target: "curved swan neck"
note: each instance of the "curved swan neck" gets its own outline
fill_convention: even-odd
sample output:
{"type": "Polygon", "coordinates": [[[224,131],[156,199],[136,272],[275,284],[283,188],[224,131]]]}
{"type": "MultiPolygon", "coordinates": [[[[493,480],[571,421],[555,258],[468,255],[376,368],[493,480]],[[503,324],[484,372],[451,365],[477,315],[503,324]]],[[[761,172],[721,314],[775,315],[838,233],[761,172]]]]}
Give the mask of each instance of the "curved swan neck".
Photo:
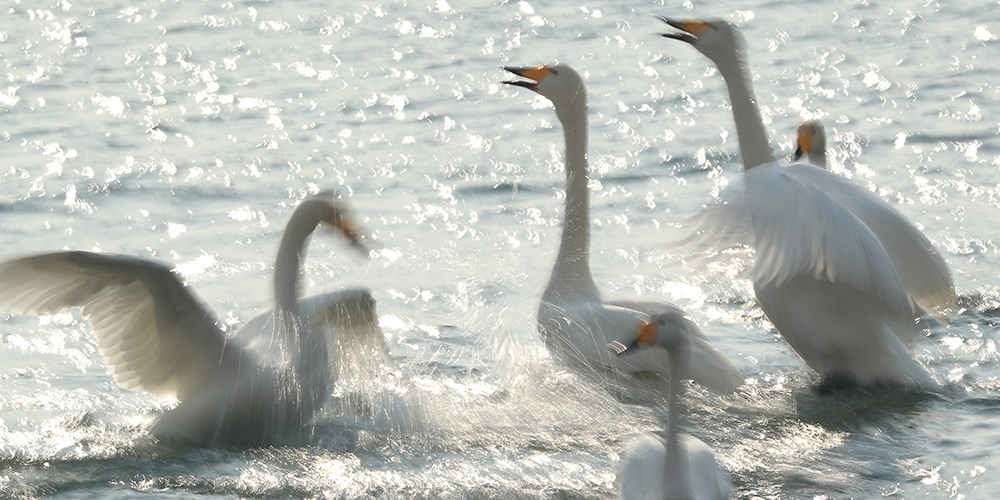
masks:
{"type": "Polygon", "coordinates": [[[550,282],[549,288],[557,287],[565,291],[596,293],[597,290],[592,278],[589,265],[590,224],[589,219],[589,168],[587,155],[588,141],[588,126],[586,93],[581,84],[580,90],[567,101],[555,102],[557,114],[563,126],[565,142],[566,193],[562,237],[555,267],[550,282]]]}
{"type": "Polygon", "coordinates": [[[294,311],[296,307],[301,261],[305,254],[309,237],[321,221],[321,209],[317,206],[320,202],[313,200],[306,200],[298,205],[292,214],[283,233],[276,259],[274,269],[274,299],[278,310],[289,312],[294,311]]]}
{"type": "Polygon", "coordinates": [[[301,262],[306,253],[309,237],[329,212],[327,205],[319,200],[307,199],[298,205],[292,214],[283,233],[275,262],[274,279],[275,318],[277,322],[278,331],[290,336],[297,345],[297,354],[293,368],[295,381],[288,389],[296,391],[294,398],[297,403],[292,416],[300,419],[299,425],[304,425],[322,406],[328,397],[331,374],[329,363],[327,340],[323,332],[312,332],[308,323],[301,317],[298,307],[298,290],[301,262]]]}
{"type": "Polygon", "coordinates": [[[737,46],[734,50],[733,57],[715,61],[717,66],[727,85],[735,122],[742,160],[745,171],[762,164],[774,162],[775,158],[769,144],[768,137],[757,103],[750,79],[749,66],[741,53],[743,47],[737,46]]]}

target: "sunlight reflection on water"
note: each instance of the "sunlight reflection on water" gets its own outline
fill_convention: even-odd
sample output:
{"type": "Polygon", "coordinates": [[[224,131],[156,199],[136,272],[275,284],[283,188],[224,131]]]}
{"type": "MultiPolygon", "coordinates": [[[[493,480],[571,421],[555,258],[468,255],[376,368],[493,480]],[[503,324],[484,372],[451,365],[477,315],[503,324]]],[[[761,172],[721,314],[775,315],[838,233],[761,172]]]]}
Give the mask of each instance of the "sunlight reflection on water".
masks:
{"type": "Polygon", "coordinates": [[[725,399],[692,387],[689,430],[714,446],[742,496],[812,498],[818,495],[967,495],[996,490],[995,429],[986,422],[997,411],[997,252],[991,214],[1000,209],[995,74],[996,27],[977,6],[931,4],[900,7],[854,1],[803,10],[796,1],[734,6],[649,7],[629,2],[562,5],[523,1],[466,6],[444,0],[421,4],[134,3],[122,6],[98,0],[45,3],[21,0],[1,14],[0,141],[5,147],[0,173],[0,240],[5,256],[70,248],[125,253],[169,261],[232,329],[269,304],[267,286],[280,230],[296,201],[307,193],[334,187],[343,192],[378,246],[368,261],[348,255],[339,242],[316,237],[304,269],[310,291],[369,285],[379,301],[380,321],[409,390],[400,399],[423,408],[426,427],[409,435],[375,425],[320,423],[301,448],[189,450],[153,444],[138,424],[172,404],[119,389],[108,376],[87,327],[76,313],[41,317],[1,316],[0,341],[0,496],[67,498],[164,495],[331,497],[609,497],[615,462],[631,432],[661,428],[662,412],[619,392],[608,392],[552,363],[534,332],[537,301],[549,272],[561,220],[563,156],[560,129],[548,100],[504,86],[502,66],[568,61],[586,76],[590,97],[594,277],[608,295],[658,296],[678,302],[751,381],[741,393],[725,399]],[[770,327],[744,277],[752,258],[739,249],[701,261],[667,243],[687,234],[685,218],[742,181],[730,112],[720,76],[697,52],[655,36],[662,27],[650,14],[723,15],[744,25],[755,85],[776,153],[789,155],[798,118],[821,117],[829,135],[832,170],[875,191],[920,225],[953,265],[964,311],[947,327],[932,326],[919,342],[918,358],[952,386],[940,399],[918,403],[864,394],[848,402],[814,399],[810,375],[770,327]]]}

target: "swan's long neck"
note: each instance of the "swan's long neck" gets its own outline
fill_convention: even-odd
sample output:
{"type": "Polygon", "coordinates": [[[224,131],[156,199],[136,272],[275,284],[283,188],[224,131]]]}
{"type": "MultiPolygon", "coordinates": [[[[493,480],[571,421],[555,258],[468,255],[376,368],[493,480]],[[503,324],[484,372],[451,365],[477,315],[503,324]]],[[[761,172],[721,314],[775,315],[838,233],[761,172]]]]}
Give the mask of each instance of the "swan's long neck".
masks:
{"type": "Polygon", "coordinates": [[[299,409],[294,415],[306,421],[323,405],[329,392],[330,371],[327,340],[324,334],[311,332],[305,319],[301,317],[297,301],[301,262],[306,252],[309,237],[322,220],[322,202],[307,199],[295,209],[284,231],[276,259],[274,273],[274,292],[275,306],[274,317],[283,333],[292,337],[299,345],[294,367],[297,382],[291,389],[301,391],[295,398],[299,409]]]}
{"type": "Polygon", "coordinates": [[[320,222],[321,213],[313,200],[305,200],[293,212],[283,233],[276,259],[274,269],[274,296],[276,307],[282,311],[294,312],[296,308],[301,262],[305,254],[309,237],[320,222]]]}
{"type": "Polygon", "coordinates": [[[741,155],[745,170],[767,163],[775,162],[775,158],[772,152],[750,80],[749,67],[738,46],[733,57],[715,62],[727,85],[736,126],[741,155]]]}
{"type": "Polygon", "coordinates": [[[680,437],[679,424],[682,408],[681,399],[684,389],[683,380],[686,376],[687,368],[690,358],[690,343],[685,339],[680,345],[668,350],[669,362],[669,380],[668,413],[666,443],[666,468],[664,476],[665,487],[663,491],[668,492],[668,498],[682,498],[690,492],[690,474],[686,451],[680,444],[680,437]],[[672,497],[671,492],[677,494],[672,497]]]}
{"type": "Polygon", "coordinates": [[[585,92],[582,88],[569,102],[557,103],[557,110],[564,129],[566,152],[566,196],[562,236],[555,266],[546,293],[597,294],[597,288],[592,278],[589,263],[590,227],[589,221],[588,162],[587,155],[588,133],[587,105],[585,92]]]}

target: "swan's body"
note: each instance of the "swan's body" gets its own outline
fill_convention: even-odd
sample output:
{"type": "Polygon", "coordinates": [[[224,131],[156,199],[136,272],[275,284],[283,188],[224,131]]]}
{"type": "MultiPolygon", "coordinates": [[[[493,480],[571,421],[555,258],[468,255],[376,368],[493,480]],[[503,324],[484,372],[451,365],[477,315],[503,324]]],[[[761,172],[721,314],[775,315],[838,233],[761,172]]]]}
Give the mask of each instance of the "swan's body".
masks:
{"type": "Polygon", "coordinates": [[[263,444],[288,430],[297,429],[307,424],[331,394],[331,369],[326,335],[318,333],[313,315],[324,308],[320,299],[299,302],[297,296],[299,265],[309,236],[320,223],[332,224],[354,240],[340,205],[326,195],[304,200],[294,212],[283,235],[275,270],[275,312],[255,325],[271,335],[275,345],[288,346],[292,354],[285,363],[276,362],[237,337],[229,338],[218,326],[215,317],[168,266],[134,257],[83,252],[60,252],[23,258],[0,264],[0,308],[50,315],[77,306],[93,327],[99,349],[115,381],[124,388],[177,398],[178,405],[155,418],[150,432],[161,439],[181,439],[198,444],[263,444]]]}
{"type": "Polygon", "coordinates": [[[772,154],[749,81],[741,37],[734,26],[723,20],[682,22],[663,19],[684,32],[663,35],[689,43],[715,62],[728,86],[745,172],[744,194],[726,206],[734,215],[712,223],[719,234],[735,232],[722,226],[742,221],[748,224],[756,253],[753,273],[755,294],[769,320],[799,355],[827,380],[868,385],[886,385],[934,389],[937,382],[910,356],[909,349],[920,334],[916,323],[917,305],[942,322],[955,310],[954,286],[947,265],[928,240],[904,216],[876,196],[844,178],[808,164],[779,165],[772,154]]]}
{"type": "Polygon", "coordinates": [[[616,478],[616,486],[622,500],[721,500],[731,497],[733,486],[730,478],[718,464],[710,447],[698,439],[679,430],[680,409],[682,405],[679,400],[683,393],[682,379],[687,378],[685,372],[690,366],[690,338],[685,330],[672,323],[670,318],[658,315],[653,317],[650,326],[643,329],[634,342],[624,345],[618,344],[616,350],[625,358],[643,351],[656,344],[669,352],[671,370],[666,437],[645,433],[633,440],[624,454],[616,478]]]}
{"type": "Polygon", "coordinates": [[[538,311],[538,324],[540,333],[550,351],[572,365],[583,370],[616,369],[626,372],[650,371],[669,377],[666,353],[659,349],[651,349],[626,358],[613,357],[606,347],[609,342],[629,338],[655,314],[671,315],[690,332],[697,369],[691,372],[692,379],[718,392],[731,392],[744,381],[737,367],[711,344],[694,323],[687,319],[683,311],[668,302],[636,300],[607,301],[602,298],[591,274],[589,259],[590,234],[587,150],[587,102],[585,86],[579,75],[566,64],[531,68],[506,68],[511,72],[534,81],[505,82],[533,90],[551,100],[564,130],[566,145],[566,197],[562,237],[556,261],[538,311]]]}
{"type": "Polygon", "coordinates": [[[797,127],[796,149],[793,155],[793,161],[798,162],[804,156],[808,164],[824,169],[827,169],[826,150],[826,141],[825,130],[822,124],[819,120],[806,120],[797,127]]]}

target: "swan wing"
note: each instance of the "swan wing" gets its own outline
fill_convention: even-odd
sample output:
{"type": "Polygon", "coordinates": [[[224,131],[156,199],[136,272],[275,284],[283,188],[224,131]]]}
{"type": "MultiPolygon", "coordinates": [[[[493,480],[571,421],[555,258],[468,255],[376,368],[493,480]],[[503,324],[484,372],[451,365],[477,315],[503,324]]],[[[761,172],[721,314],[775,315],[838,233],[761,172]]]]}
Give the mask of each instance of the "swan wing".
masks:
{"type": "Polygon", "coordinates": [[[392,355],[378,320],[375,299],[367,288],[350,288],[308,297],[299,302],[300,310],[309,317],[310,327],[315,334],[325,334],[330,338],[331,358],[339,388],[346,391],[355,417],[372,424],[378,429],[401,431],[419,426],[424,420],[424,413],[419,401],[406,397],[406,385],[402,383],[401,372],[392,355]]]}
{"type": "Polygon", "coordinates": [[[790,174],[788,169],[772,163],[748,170],[745,174],[747,207],[752,217],[756,252],[754,270],[755,286],[779,285],[798,275],[807,275],[851,286],[879,298],[898,311],[912,311],[912,305],[894,265],[881,243],[871,230],[842,203],[827,192],[827,187],[815,184],[804,178],[790,174]]]}
{"type": "MultiPolygon", "coordinates": [[[[385,343],[383,333],[378,323],[375,299],[367,288],[351,288],[332,292],[322,293],[298,299],[296,309],[305,324],[314,330],[324,332],[330,345],[337,346],[344,342],[359,343],[366,345],[388,357],[388,348],[385,343]]],[[[286,366],[291,362],[286,349],[275,349],[271,346],[276,342],[284,342],[280,337],[275,335],[276,329],[273,309],[268,309],[257,314],[242,324],[232,337],[238,339],[257,353],[262,361],[275,366],[286,366]]]]}
{"type": "Polygon", "coordinates": [[[378,323],[375,299],[366,288],[352,288],[309,297],[299,302],[300,309],[308,320],[311,328],[326,332],[334,349],[333,356],[341,379],[383,380],[387,373],[399,370],[386,343],[384,333],[378,323]]]}
{"type": "Polygon", "coordinates": [[[227,350],[225,337],[211,313],[170,268],[161,264],[134,257],[77,251],[45,254],[8,261],[0,265],[0,308],[34,314],[52,314],[78,307],[93,327],[99,349],[115,381],[124,388],[149,392],[158,395],[180,397],[212,376],[211,371],[230,361],[232,348],[227,350]]]}
{"type": "Polygon", "coordinates": [[[956,311],[956,298],[953,278],[943,257],[924,234],[900,212],[866,189],[835,174],[806,165],[797,164],[787,167],[787,173],[804,181],[823,186],[826,192],[845,206],[871,230],[882,244],[896,268],[904,287],[918,305],[939,322],[946,323],[956,311]]]}
{"type": "Polygon", "coordinates": [[[752,223],[749,213],[746,208],[746,198],[743,190],[736,187],[732,187],[722,192],[719,199],[704,207],[701,211],[685,220],[683,226],[695,228],[687,236],[679,241],[677,245],[700,251],[708,252],[736,246],[752,246],[753,242],[752,234],[752,223]]]}
{"type": "Polygon", "coordinates": [[[335,329],[344,330],[345,335],[354,335],[366,337],[382,332],[379,327],[375,299],[367,288],[349,288],[347,289],[309,296],[299,300],[298,305],[300,313],[308,322],[325,322],[335,329]]]}
{"type": "Polygon", "coordinates": [[[543,300],[538,312],[538,325],[539,331],[546,345],[552,353],[570,364],[583,369],[593,369],[597,367],[615,368],[621,365],[616,356],[608,346],[609,342],[617,341],[626,344],[633,341],[638,330],[648,319],[648,315],[633,310],[608,305],[598,300],[566,298],[560,297],[553,300],[543,300]]]}

